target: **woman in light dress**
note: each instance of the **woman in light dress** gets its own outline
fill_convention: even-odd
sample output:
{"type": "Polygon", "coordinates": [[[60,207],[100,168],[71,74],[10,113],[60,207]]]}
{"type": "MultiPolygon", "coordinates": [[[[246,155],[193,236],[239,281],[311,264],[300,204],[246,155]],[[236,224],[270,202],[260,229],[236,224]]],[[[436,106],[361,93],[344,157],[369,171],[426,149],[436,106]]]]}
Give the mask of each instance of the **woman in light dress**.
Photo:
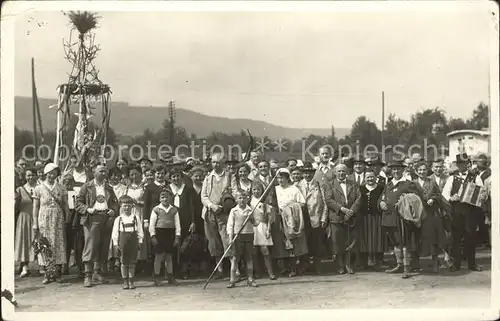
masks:
{"type": "Polygon", "coordinates": [[[290,171],[284,168],[279,170],[277,179],[279,185],[275,187],[275,194],[278,210],[275,221],[272,225],[271,230],[274,245],[273,248],[273,257],[276,259],[280,259],[288,263],[289,269],[289,277],[293,277],[297,275],[297,259],[302,259],[308,252],[306,236],[304,231],[302,230],[298,237],[288,240],[285,235],[283,227],[283,221],[282,212],[285,207],[294,203],[297,203],[304,207],[306,201],[299,189],[291,183],[290,175],[290,171]]]}
{"type": "Polygon", "coordinates": [[[34,254],[32,245],[33,239],[33,196],[32,196],[37,185],[37,177],[35,169],[27,168],[25,171],[25,178],[27,183],[17,188],[15,192],[15,213],[16,217],[15,242],[15,261],[20,263],[20,277],[26,277],[30,274],[28,267],[29,262],[34,261],[34,254]]]}
{"type": "MultiPolygon", "coordinates": [[[[33,198],[33,227],[35,234],[46,238],[51,246],[53,263],[56,269],[54,278],[50,277],[46,272],[42,283],[46,284],[56,280],[60,281],[62,266],[66,261],[66,249],[65,226],[68,210],[67,196],[65,188],[55,180],[60,174],[60,169],[55,163],[50,163],[45,166],[44,171],[46,177],[45,181],[34,189],[33,198]]],[[[43,256],[39,255],[38,259],[41,266],[46,266],[50,262],[46,262],[43,256]]]]}

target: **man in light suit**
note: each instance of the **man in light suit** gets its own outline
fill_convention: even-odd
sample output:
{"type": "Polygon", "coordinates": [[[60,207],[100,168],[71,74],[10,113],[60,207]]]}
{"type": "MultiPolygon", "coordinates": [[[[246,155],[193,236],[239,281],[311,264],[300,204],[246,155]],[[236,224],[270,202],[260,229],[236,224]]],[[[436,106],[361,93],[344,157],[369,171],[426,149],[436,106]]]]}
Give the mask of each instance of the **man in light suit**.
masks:
{"type": "Polygon", "coordinates": [[[335,172],[333,166],[330,161],[331,157],[329,149],[326,147],[321,147],[319,150],[320,163],[319,164],[313,179],[321,184],[319,185],[327,184],[331,184],[335,177],[335,172]]]}
{"type": "Polygon", "coordinates": [[[319,249],[325,242],[326,238],[325,229],[327,217],[327,208],[323,199],[324,190],[317,181],[313,180],[315,170],[310,162],[305,162],[302,170],[304,174],[304,179],[299,182],[297,186],[303,195],[306,201],[304,212],[304,217],[308,243],[309,253],[314,263],[314,269],[317,274],[319,272],[320,254],[319,249]]]}
{"type": "Polygon", "coordinates": [[[338,164],[335,168],[335,173],[336,177],[332,184],[325,184],[324,194],[328,211],[328,219],[330,226],[332,246],[333,246],[333,255],[336,257],[340,274],[346,274],[344,273],[355,274],[351,266],[351,253],[355,238],[354,231],[352,227],[354,211],[351,209],[359,196],[359,189],[353,182],[346,179],[347,173],[347,166],[343,164],[338,164]]]}
{"type": "Polygon", "coordinates": [[[102,165],[97,165],[94,169],[94,179],[82,186],[75,200],[75,210],[81,214],[84,236],[84,245],[82,257],[82,261],[84,265],[85,272],[84,287],[92,287],[92,282],[101,283],[108,283],[101,275],[101,269],[104,264],[107,264],[109,246],[111,239],[111,231],[114,219],[119,214],[118,203],[113,189],[105,180],[107,173],[106,167],[102,165]]]}

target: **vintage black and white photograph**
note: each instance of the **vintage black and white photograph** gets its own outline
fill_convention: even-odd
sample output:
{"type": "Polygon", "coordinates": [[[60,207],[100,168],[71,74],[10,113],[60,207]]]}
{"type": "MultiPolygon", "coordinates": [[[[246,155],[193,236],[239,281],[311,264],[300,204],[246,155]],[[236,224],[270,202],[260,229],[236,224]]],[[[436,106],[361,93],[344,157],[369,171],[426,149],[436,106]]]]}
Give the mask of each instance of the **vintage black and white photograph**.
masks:
{"type": "Polygon", "coordinates": [[[476,320],[498,318],[498,304],[493,298],[499,238],[498,196],[498,5],[484,1],[470,2],[327,2],[308,7],[290,3],[247,4],[247,10],[230,2],[187,6],[108,2],[79,5],[50,2],[6,5],[2,13],[2,307],[15,310],[10,319],[31,318],[29,312],[140,311],[145,320],[152,311],[279,310],[338,310],[367,309],[389,309],[469,309],[497,314],[478,313],[476,320]]]}

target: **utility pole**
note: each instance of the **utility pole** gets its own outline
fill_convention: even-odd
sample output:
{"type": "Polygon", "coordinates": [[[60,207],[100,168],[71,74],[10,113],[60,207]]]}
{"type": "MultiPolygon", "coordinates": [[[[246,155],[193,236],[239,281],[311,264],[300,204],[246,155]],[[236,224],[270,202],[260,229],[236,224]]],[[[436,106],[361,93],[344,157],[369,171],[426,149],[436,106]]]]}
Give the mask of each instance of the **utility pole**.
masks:
{"type": "Polygon", "coordinates": [[[174,140],[175,120],[175,112],[176,114],[175,107],[175,101],[171,101],[169,102],[168,111],[170,120],[170,124],[169,143],[171,148],[173,148],[174,140]]]}
{"type": "MultiPolygon", "coordinates": [[[[381,143],[382,151],[384,151],[384,139],[385,121],[385,98],[384,91],[382,91],[382,119],[381,136],[381,143]]],[[[385,155],[384,156],[385,158],[385,155]]]]}

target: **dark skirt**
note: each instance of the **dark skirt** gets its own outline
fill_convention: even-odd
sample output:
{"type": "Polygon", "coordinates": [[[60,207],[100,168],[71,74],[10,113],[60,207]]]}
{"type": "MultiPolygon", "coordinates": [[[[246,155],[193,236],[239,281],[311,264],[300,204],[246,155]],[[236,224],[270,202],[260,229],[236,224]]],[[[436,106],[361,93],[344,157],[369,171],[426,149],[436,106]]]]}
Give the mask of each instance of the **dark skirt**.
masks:
{"type": "Polygon", "coordinates": [[[421,251],[421,256],[437,255],[440,254],[445,247],[447,240],[443,223],[443,220],[439,212],[434,212],[426,217],[422,224],[421,233],[422,246],[421,251]]]}
{"type": "Polygon", "coordinates": [[[416,251],[420,249],[420,229],[414,224],[404,220],[398,217],[397,223],[397,227],[384,227],[385,233],[388,237],[388,241],[391,246],[404,247],[411,251],[416,251]]]}
{"type": "Polygon", "coordinates": [[[165,253],[172,254],[174,250],[174,246],[173,246],[175,239],[175,229],[171,228],[156,228],[155,231],[155,236],[158,243],[154,248],[154,253],[157,254],[165,253]]]}
{"type": "Polygon", "coordinates": [[[382,218],[381,215],[373,214],[369,214],[360,218],[356,223],[357,237],[358,251],[362,253],[384,253],[384,238],[385,236],[382,230],[381,222],[382,218]]]}
{"type": "Polygon", "coordinates": [[[283,259],[291,257],[298,257],[304,255],[308,253],[306,234],[304,230],[298,238],[292,239],[291,242],[292,248],[290,249],[287,248],[287,239],[282,228],[282,215],[276,215],[276,219],[271,225],[271,234],[273,241],[273,245],[271,248],[271,254],[274,259],[283,259]]]}

